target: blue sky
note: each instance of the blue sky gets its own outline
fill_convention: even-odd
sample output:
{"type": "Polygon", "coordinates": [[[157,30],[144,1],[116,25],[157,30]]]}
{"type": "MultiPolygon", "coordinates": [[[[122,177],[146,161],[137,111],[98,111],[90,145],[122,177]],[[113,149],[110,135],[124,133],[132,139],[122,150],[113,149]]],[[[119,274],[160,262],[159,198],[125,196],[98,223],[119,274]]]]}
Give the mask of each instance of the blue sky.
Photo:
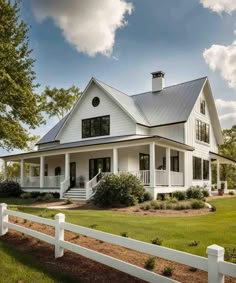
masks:
{"type": "MultiPolygon", "coordinates": [[[[205,76],[209,78],[219,113],[222,118],[221,122],[223,127],[229,127],[236,122],[236,83],[234,78],[235,70],[230,64],[236,57],[236,48],[231,49],[236,36],[234,32],[236,28],[236,8],[233,0],[231,7],[222,6],[221,14],[217,13],[212,1],[204,0],[141,0],[124,0],[121,8],[117,2],[116,15],[112,16],[112,7],[107,8],[108,19],[103,23],[109,25],[109,21],[114,21],[114,17],[120,18],[118,12],[123,10],[122,18],[123,23],[119,22],[113,31],[114,41],[109,51],[94,51],[95,46],[103,43],[103,37],[99,32],[99,21],[95,22],[92,11],[105,11],[109,0],[96,1],[92,0],[72,0],[68,1],[58,0],[22,1],[21,17],[30,25],[29,39],[33,51],[33,56],[36,60],[35,67],[37,81],[42,86],[36,91],[40,92],[46,85],[53,87],[69,87],[73,84],[83,90],[89,80],[93,76],[130,94],[151,90],[151,71],[162,70],[166,73],[166,85],[169,85],[205,76]],[[87,29],[89,23],[92,27],[91,38],[87,38],[90,34],[89,28],[84,40],[87,44],[87,51],[79,52],[83,42],[77,33],[87,29]],[[223,52],[230,60],[223,64],[213,57],[217,51],[219,55],[223,52]],[[63,26],[63,18],[68,17],[71,21],[67,27],[63,26]],[[210,49],[204,58],[203,53],[205,49],[210,49]],[[88,52],[95,52],[92,57],[88,52]],[[223,45],[229,49],[224,50],[223,45]],[[229,81],[230,76],[234,77],[229,81]]],[[[48,121],[47,125],[40,128],[35,132],[43,134],[57,121],[53,119],[48,121]]],[[[104,34],[104,38],[109,46],[109,36],[104,34]]],[[[216,0],[215,2],[224,2],[224,0],[216,0]]]]}

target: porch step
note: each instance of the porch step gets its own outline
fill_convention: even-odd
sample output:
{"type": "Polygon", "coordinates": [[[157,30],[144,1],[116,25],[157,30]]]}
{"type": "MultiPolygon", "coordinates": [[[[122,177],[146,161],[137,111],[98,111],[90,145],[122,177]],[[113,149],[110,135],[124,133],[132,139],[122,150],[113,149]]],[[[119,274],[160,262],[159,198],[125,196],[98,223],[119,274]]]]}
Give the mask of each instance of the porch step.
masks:
{"type": "Polygon", "coordinates": [[[70,189],[65,193],[63,197],[66,198],[70,198],[80,200],[86,200],[86,189],[84,188],[72,188],[70,189]]]}

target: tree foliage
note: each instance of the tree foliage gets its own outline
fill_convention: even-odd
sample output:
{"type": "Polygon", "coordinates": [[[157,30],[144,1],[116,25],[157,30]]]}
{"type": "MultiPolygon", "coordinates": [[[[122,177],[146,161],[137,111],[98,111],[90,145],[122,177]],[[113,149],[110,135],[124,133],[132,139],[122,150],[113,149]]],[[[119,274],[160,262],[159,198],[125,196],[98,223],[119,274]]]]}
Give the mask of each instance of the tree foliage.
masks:
{"type": "Polygon", "coordinates": [[[23,128],[26,126],[33,129],[43,122],[43,118],[40,113],[41,109],[39,106],[40,100],[38,95],[33,92],[36,86],[34,83],[35,75],[33,68],[34,61],[30,56],[32,51],[29,47],[29,40],[27,36],[28,29],[26,23],[19,19],[19,6],[18,2],[12,3],[11,1],[1,0],[0,3],[0,146],[8,149],[13,148],[23,149],[27,146],[27,142],[31,140],[29,133],[23,128]]]}
{"type": "Polygon", "coordinates": [[[43,106],[43,110],[51,117],[55,116],[59,119],[63,118],[71,109],[81,94],[79,88],[73,86],[67,89],[61,88],[60,89],[56,88],[51,88],[47,86],[41,96],[43,106]]]}
{"type": "MultiPolygon", "coordinates": [[[[227,129],[223,130],[224,142],[223,144],[219,146],[219,153],[225,156],[233,159],[236,160],[236,125],[234,125],[231,129],[227,129]]],[[[227,180],[228,182],[228,188],[231,189],[235,189],[236,187],[236,166],[234,165],[226,164],[222,164],[221,167],[221,180],[227,180]]],[[[213,172],[216,171],[215,167],[213,172]]],[[[216,175],[216,174],[217,173],[213,174],[216,175]]]]}

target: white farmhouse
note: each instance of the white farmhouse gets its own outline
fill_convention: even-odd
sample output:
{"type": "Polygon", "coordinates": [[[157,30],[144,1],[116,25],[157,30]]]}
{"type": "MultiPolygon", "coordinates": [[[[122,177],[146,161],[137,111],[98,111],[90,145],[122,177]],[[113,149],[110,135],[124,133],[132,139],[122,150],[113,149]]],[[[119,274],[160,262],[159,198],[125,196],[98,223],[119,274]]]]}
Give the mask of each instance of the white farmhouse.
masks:
{"type": "MultiPolygon", "coordinates": [[[[101,177],[110,172],[117,174],[121,172],[129,172],[137,176],[144,183],[146,190],[150,192],[155,196],[159,193],[168,193],[177,190],[185,190],[192,185],[206,186],[211,189],[211,163],[217,163],[217,187],[221,186],[219,167],[221,163],[236,163],[232,160],[218,154],[218,147],[223,141],[222,133],[217,113],[209,82],[206,77],[167,87],[164,87],[164,71],[152,72],[152,90],[148,92],[130,96],[94,78],[90,80],[82,95],[75,105],[71,112],[49,131],[37,144],[38,150],[15,155],[2,157],[6,168],[7,162],[21,162],[21,173],[18,179],[25,191],[35,191],[60,192],[61,197],[74,197],[80,199],[89,199],[93,188],[101,177]],[[25,175],[25,162],[30,164],[29,174],[25,175]]],[[[5,179],[8,174],[5,170],[5,179]]]]}

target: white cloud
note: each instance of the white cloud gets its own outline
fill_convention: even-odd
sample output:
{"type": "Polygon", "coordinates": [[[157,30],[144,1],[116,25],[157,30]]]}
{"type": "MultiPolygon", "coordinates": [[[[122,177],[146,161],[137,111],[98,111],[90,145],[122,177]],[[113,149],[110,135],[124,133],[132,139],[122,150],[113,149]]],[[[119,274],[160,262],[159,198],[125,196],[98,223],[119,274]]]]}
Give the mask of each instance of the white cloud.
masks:
{"type": "Polygon", "coordinates": [[[61,29],[66,41],[75,46],[78,51],[93,56],[99,53],[107,56],[111,56],[115,40],[115,34],[117,29],[124,27],[127,23],[125,19],[126,14],[131,14],[133,7],[131,3],[127,3],[126,0],[71,0],[67,1],[63,0],[32,0],[32,6],[35,17],[40,22],[48,18],[52,18],[55,24],[61,29]]]}
{"type": "Polygon", "coordinates": [[[206,62],[209,66],[211,70],[215,71],[219,71],[222,77],[227,81],[229,86],[236,89],[236,41],[235,41],[230,45],[226,46],[220,45],[212,45],[209,49],[205,49],[204,53],[203,51],[203,56],[206,62]]]}
{"type": "Polygon", "coordinates": [[[230,128],[234,125],[236,125],[236,101],[227,101],[220,99],[216,99],[215,102],[219,116],[220,121],[223,128],[230,128]]]}
{"type": "Polygon", "coordinates": [[[200,0],[200,1],[205,9],[206,7],[214,12],[220,13],[225,12],[230,14],[231,13],[234,11],[236,11],[236,1],[234,0],[200,0]]]}

